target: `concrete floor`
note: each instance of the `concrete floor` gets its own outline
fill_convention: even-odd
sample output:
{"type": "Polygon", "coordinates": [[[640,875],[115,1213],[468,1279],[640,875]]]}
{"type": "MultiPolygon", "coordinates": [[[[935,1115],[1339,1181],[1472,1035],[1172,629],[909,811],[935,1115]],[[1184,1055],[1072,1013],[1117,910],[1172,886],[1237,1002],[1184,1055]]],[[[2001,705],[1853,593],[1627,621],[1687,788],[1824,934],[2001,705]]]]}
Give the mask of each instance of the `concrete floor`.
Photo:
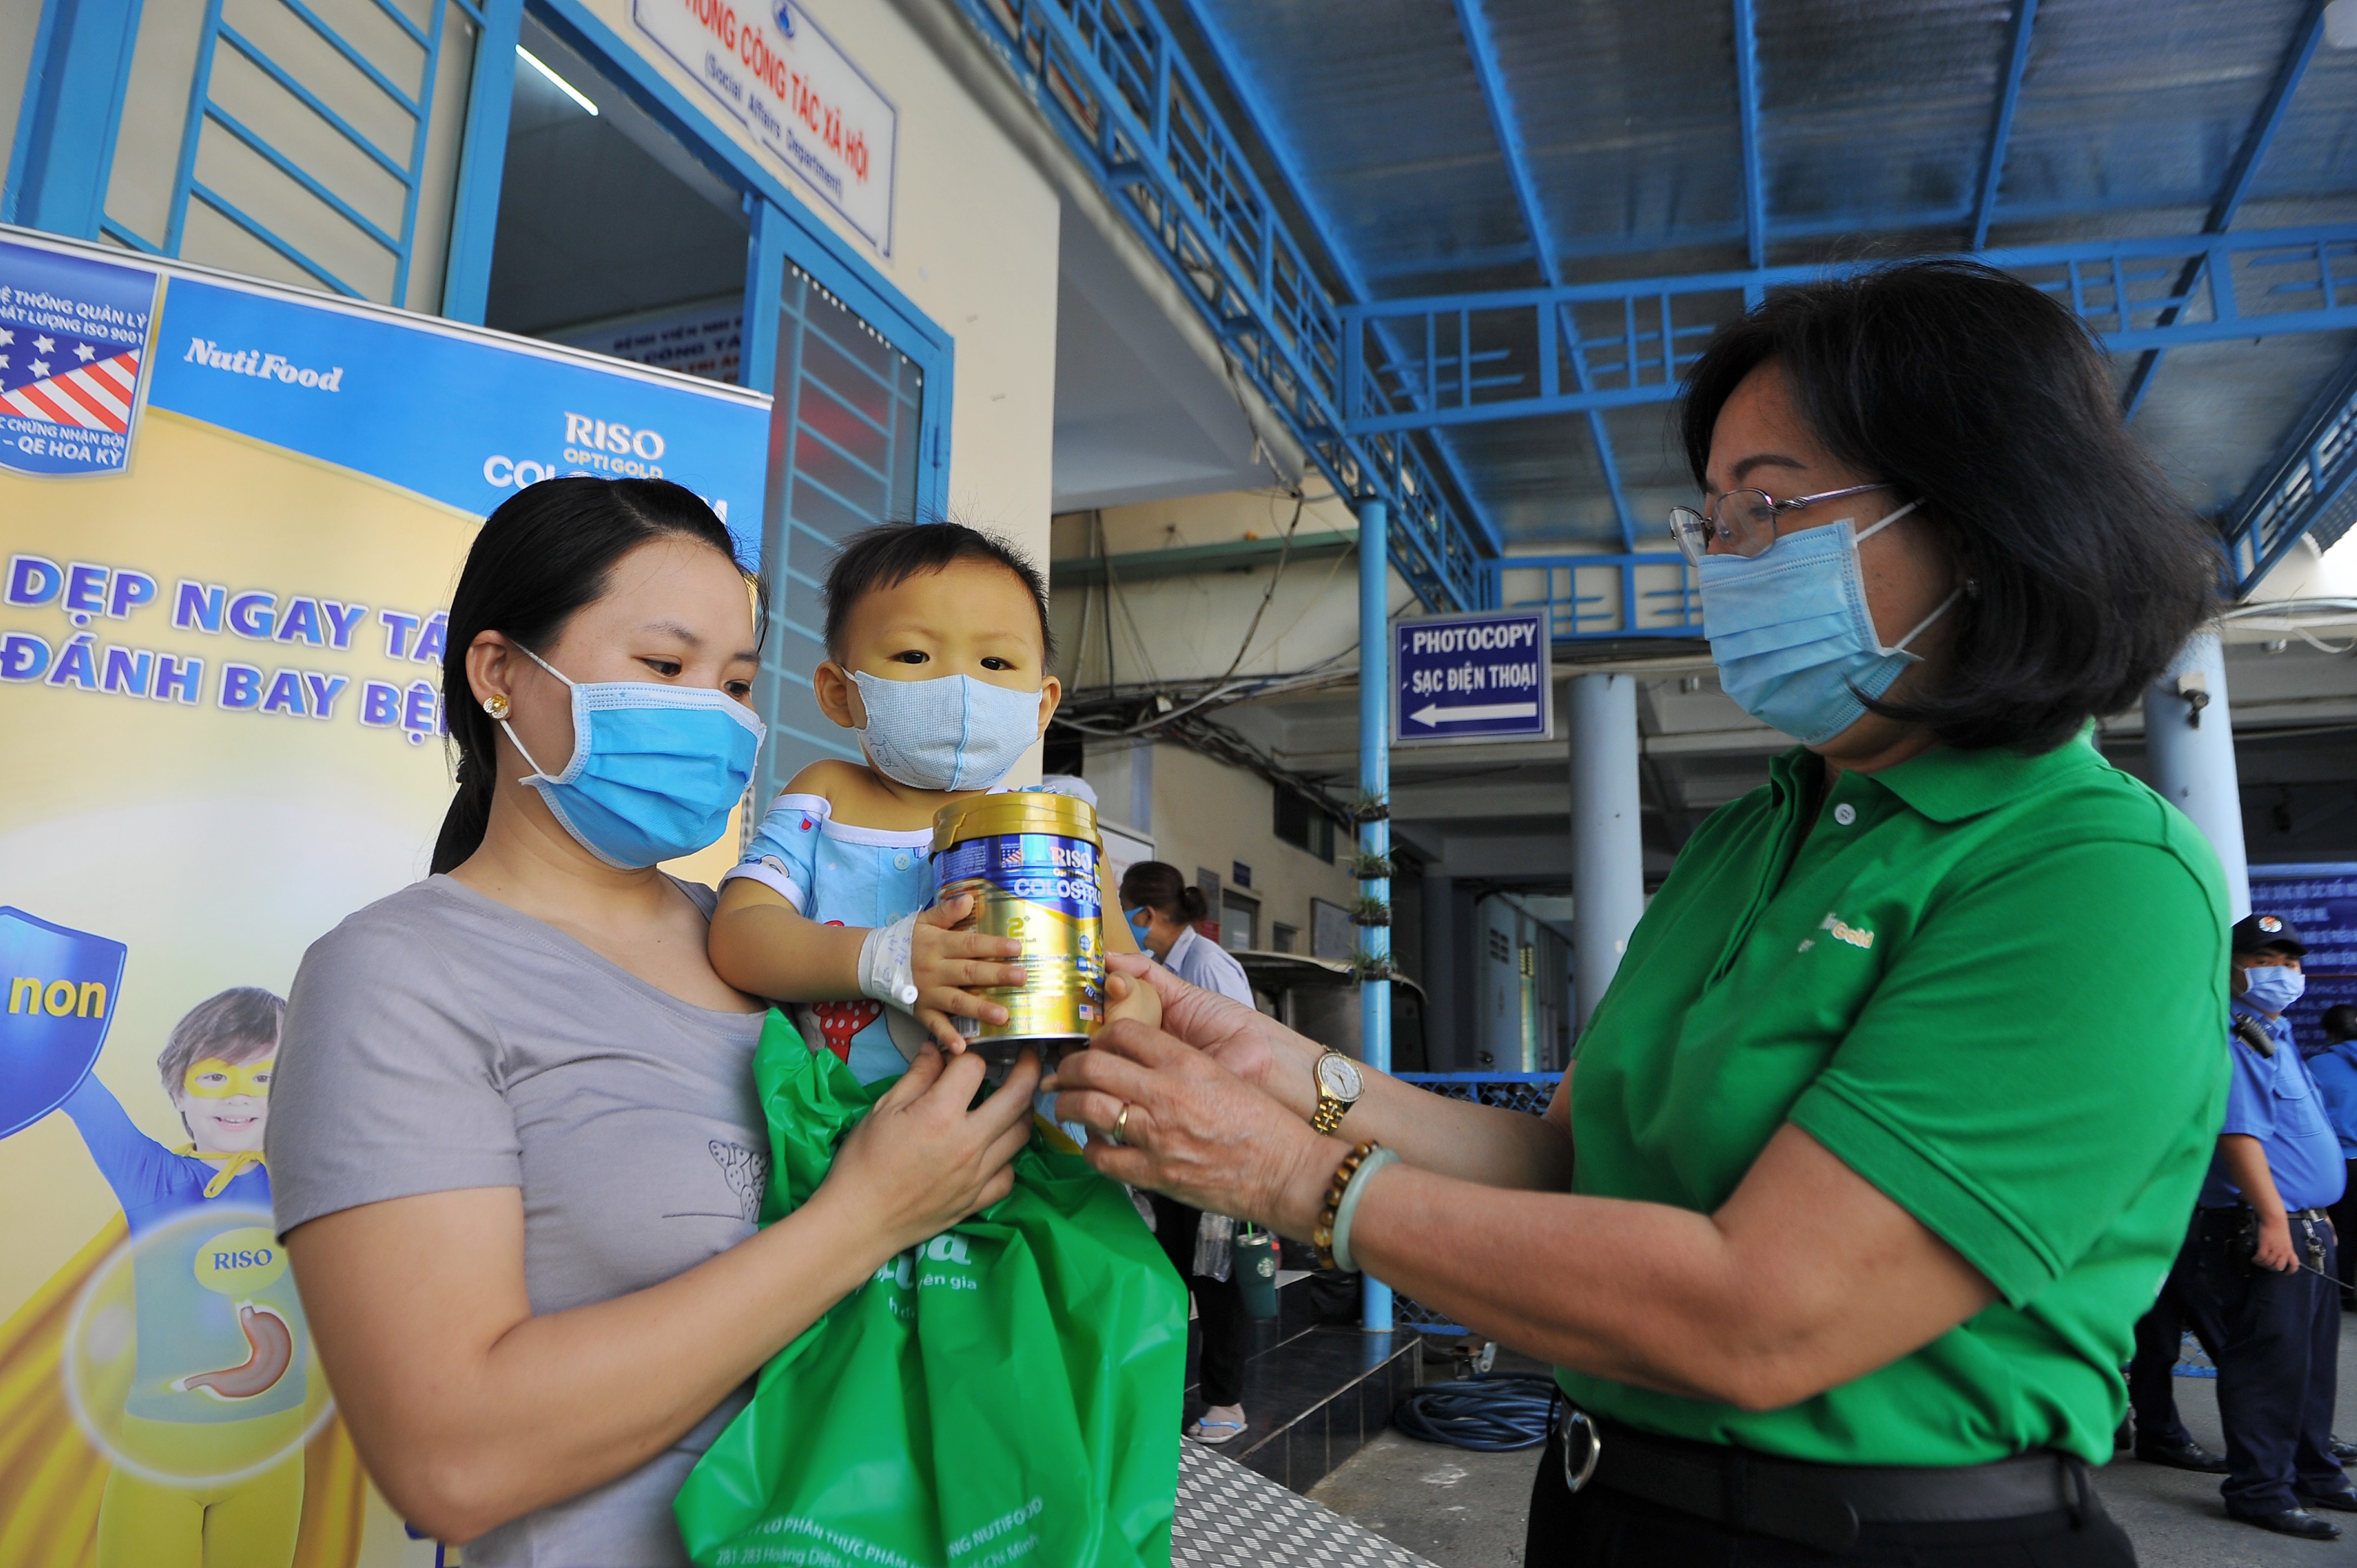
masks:
{"type": "MultiPolygon", "coordinates": [[[[1518,1568],[1523,1563],[1523,1523],[1538,1450],[1485,1455],[1420,1443],[1388,1429],[1311,1490],[1312,1498],[1444,1568],[1518,1568]]],[[[2225,1519],[2214,1477],[2163,1468],[2124,1457],[2097,1473],[2097,1483],[2106,1507],[2136,1542],[2143,1568],[2277,1568],[2282,1565],[2357,1563],[2357,1515],[2330,1515],[2346,1532],[2339,1542],[2315,1543],[2279,1537],[2225,1519]]],[[[2212,1380],[2179,1378],[2177,1387],[2181,1415],[2198,1441],[2222,1452],[2212,1380]]],[[[2339,1374],[2340,1432],[2357,1437],[2357,1315],[2344,1316],[2339,1374]]]]}

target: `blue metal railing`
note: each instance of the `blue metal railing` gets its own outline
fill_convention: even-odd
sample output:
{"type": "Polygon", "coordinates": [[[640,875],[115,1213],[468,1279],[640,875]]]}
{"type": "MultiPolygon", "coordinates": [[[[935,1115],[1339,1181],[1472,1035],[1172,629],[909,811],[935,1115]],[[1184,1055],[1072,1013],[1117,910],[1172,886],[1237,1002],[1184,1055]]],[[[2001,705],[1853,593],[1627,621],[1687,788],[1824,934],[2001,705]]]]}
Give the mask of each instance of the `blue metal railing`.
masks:
{"type": "MultiPolygon", "coordinates": [[[[1771,287],[1856,274],[1878,263],[1763,268],[1719,274],[1381,301],[1343,306],[1342,431],[1362,436],[1674,401],[1683,375],[1717,328],[1771,287]],[[1355,350],[1376,338],[1421,346],[1415,355],[1376,360],[1355,350]],[[1585,349],[1587,387],[1566,387],[1566,371],[1575,349],[1585,349]],[[1473,364],[1499,367],[1477,378],[1467,372],[1473,364]]],[[[2357,328],[2357,222],[2295,229],[2075,242],[1981,252],[1974,258],[2015,273],[2063,300],[2109,349],[2123,351],[2357,328]]]]}
{"type": "Polygon", "coordinates": [[[2297,432],[2234,511],[2224,531],[2229,596],[2240,600],[2306,535],[2313,532],[2319,548],[2329,547],[2347,532],[2357,514],[2357,356],[2352,356],[2308,411],[2297,432]]]}
{"type": "MultiPolygon", "coordinates": [[[[1559,1072],[1523,1073],[1405,1073],[1394,1075],[1402,1080],[1447,1097],[1538,1114],[1544,1112],[1563,1075],[1559,1072]]],[[[1433,1309],[1405,1295],[1394,1295],[1394,1321],[1399,1328],[1436,1334],[1460,1334],[1462,1327],[1433,1309]]]]}
{"type": "Polygon", "coordinates": [[[425,181],[436,73],[443,62],[446,18],[452,5],[483,34],[486,15],[480,0],[433,0],[429,23],[422,27],[391,0],[373,1],[418,55],[395,69],[416,68],[417,88],[414,94],[398,84],[384,65],[338,30],[302,0],[273,0],[288,19],[316,36],[338,59],[409,123],[404,145],[388,149],[247,32],[224,20],[222,0],[206,0],[164,234],[145,235],[125,220],[102,211],[100,232],[145,253],[178,256],[183,248],[191,204],[203,207],[250,236],[323,286],[340,295],[405,306],[415,252],[420,191],[425,181]],[[242,146],[388,258],[390,286],[350,277],[292,237],[281,232],[231,194],[198,176],[198,159],[210,125],[242,146]],[[360,192],[336,188],[302,146],[275,144],[215,98],[215,65],[224,45],[317,119],[326,133],[361,153],[400,188],[402,209],[397,232],[361,211],[360,192]]]}
{"type": "Polygon", "coordinates": [[[1545,1110],[1563,1075],[1560,1071],[1508,1073],[1402,1073],[1394,1075],[1401,1080],[1446,1097],[1539,1114],[1545,1110]]]}
{"type": "Polygon", "coordinates": [[[1702,634],[1702,611],[1698,581],[1693,567],[1678,553],[1665,552],[1519,554],[1484,561],[1491,603],[1503,608],[1543,610],[1554,641],[1615,639],[1625,638],[1695,638],[1702,634]]]}
{"type": "Polygon", "coordinates": [[[1232,134],[1148,0],[957,0],[960,9],[1179,282],[1227,349],[1326,477],[1343,495],[1388,502],[1394,562],[1426,603],[1437,609],[1480,607],[1482,551],[1417,440],[1394,433],[1345,434],[1340,415],[1341,387],[1361,381],[1378,388],[1393,373],[1394,351],[1383,334],[1342,333],[1338,304],[1289,232],[1232,134]]]}

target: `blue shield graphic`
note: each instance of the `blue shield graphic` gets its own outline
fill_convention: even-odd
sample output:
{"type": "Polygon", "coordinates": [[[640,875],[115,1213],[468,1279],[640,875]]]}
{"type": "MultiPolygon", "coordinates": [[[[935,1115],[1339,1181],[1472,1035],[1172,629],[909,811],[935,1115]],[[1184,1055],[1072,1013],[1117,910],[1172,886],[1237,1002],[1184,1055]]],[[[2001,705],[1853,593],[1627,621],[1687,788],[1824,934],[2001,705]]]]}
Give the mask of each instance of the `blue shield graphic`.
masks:
{"type": "Polygon", "coordinates": [[[0,906],[0,984],[7,987],[7,1009],[0,1014],[0,1139],[13,1134],[54,1111],[81,1083],[98,1058],[118,1004],[127,952],[126,944],[46,921],[13,907],[0,906]]]}
{"type": "Polygon", "coordinates": [[[0,468],[29,475],[57,477],[117,472],[125,467],[140,399],[158,276],[154,271],[14,242],[0,242],[0,468]]]}

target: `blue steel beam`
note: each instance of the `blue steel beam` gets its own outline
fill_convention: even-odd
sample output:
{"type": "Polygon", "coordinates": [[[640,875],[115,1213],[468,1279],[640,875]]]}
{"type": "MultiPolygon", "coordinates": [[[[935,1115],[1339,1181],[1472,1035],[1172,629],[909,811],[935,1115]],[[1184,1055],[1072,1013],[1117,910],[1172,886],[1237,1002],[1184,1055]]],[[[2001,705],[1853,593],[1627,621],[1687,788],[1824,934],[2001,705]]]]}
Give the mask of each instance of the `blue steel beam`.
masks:
{"type": "MultiPolygon", "coordinates": [[[[2203,231],[2222,234],[2231,226],[2323,35],[2325,0],[2310,0],[2303,21],[2207,215],[2203,231]]],[[[2132,421],[2152,383],[2164,350],[2156,347],[2142,354],[2123,392],[2123,417],[2132,421]]],[[[2188,293],[2195,283],[2201,262],[2196,260],[2178,280],[2177,292],[2188,293]]]]}
{"type": "Polygon", "coordinates": [[[1756,32],[1753,0],[1733,0],[1733,41],[1737,81],[1744,232],[1750,267],[1764,266],[1768,230],[1761,166],[1756,32]]]}
{"type": "MultiPolygon", "coordinates": [[[[1543,276],[1549,286],[1561,285],[1563,277],[1553,238],[1529,164],[1527,149],[1508,91],[1494,38],[1480,0],[1454,0],[1457,16],[1471,59],[1506,168],[1543,276]]],[[[1616,457],[1601,410],[1589,412],[1587,418],[1624,548],[1634,548],[1637,528],[1623,490],[1616,457]]],[[[1580,391],[1589,390],[1586,349],[1577,338],[1577,323],[1566,313],[1555,325],[1566,333],[1572,368],[1580,391]]]]}
{"type": "Polygon", "coordinates": [[[2350,357],[2315,401],[2260,478],[2235,507],[2224,532],[2232,597],[2242,600],[2303,536],[2317,531],[2320,546],[2328,547],[2348,530],[2357,511],[2349,502],[2357,499],[2357,355],[2350,357]]]}
{"type": "Polygon", "coordinates": [[[2009,33],[2007,67],[1997,98],[1989,141],[1985,155],[1973,214],[1970,250],[1983,250],[1992,222],[2012,124],[2029,61],[2038,0],[2018,0],[2009,33]]]}
{"type": "Polygon", "coordinates": [[[1184,289],[1336,490],[1353,500],[1387,502],[1393,562],[1427,606],[1476,608],[1482,603],[1484,544],[1452,503],[1416,442],[1389,433],[1356,436],[1340,429],[1340,389],[1353,379],[1370,382],[1361,400],[1388,410],[1393,399],[1379,386],[1390,365],[1383,333],[1355,332],[1346,347],[1336,301],[1288,232],[1235,137],[1213,113],[1208,94],[1146,0],[955,0],[960,11],[1184,289]]]}
{"type": "MultiPolygon", "coordinates": [[[[1221,69],[1245,118],[1244,129],[1266,150],[1322,248],[1353,300],[1373,298],[1365,275],[1312,191],[1289,143],[1276,134],[1275,124],[1265,110],[1246,63],[1202,0],[1178,0],[1221,69]]],[[[1436,435],[1433,442],[1441,465],[1465,503],[1491,553],[1503,551],[1503,537],[1483,507],[1448,438],[1436,435]]]]}
{"type": "MultiPolygon", "coordinates": [[[[1346,378],[1340,400],[1342,432],[1352,437],[1674,401],[1684,373],[1713,330],[1771,287],[1856,274],[1883,263],[1855,262],[1377,302],[1340,307],[1346,378]],[[1359,341],[1380,320],[1404,340],[1435,343],[1423,360],[1400,367],[1403,385],[1437,390],[1403,400],[1365,367],[1359,341]],[[1581,391],[1551,386],[1552,336],[1565,315],[1579,317],[1595,385],[1581,391]],[[1500,356],[1505,368],[1480,386],[1454,371],[1470,353],[1453,340],[1466,322],[1480,326],[1481,352],[1500,356]]],[[[2078,242],[1982,252],[1975,259],[2017,273],[2067,303],[2106,348],[2115,352],[2357,328],[2357,221],[2272,231],[2078,242]]]]}

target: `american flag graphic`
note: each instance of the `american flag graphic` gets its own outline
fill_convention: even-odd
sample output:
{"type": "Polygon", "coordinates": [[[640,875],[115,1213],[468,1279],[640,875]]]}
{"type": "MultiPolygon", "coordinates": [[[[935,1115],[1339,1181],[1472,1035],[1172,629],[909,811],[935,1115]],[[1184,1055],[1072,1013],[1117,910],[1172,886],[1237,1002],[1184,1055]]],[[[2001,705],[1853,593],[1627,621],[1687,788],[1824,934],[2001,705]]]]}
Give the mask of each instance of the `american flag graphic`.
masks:
{"type": "Polygon", "coordinates": [[[64,426],[122,435],[128,431],[138,376],[140,350],[129,349],[101,355],[104,348],[61,334],[34,333],[21,328],[0,329],[0,410],[64,426]]]}

